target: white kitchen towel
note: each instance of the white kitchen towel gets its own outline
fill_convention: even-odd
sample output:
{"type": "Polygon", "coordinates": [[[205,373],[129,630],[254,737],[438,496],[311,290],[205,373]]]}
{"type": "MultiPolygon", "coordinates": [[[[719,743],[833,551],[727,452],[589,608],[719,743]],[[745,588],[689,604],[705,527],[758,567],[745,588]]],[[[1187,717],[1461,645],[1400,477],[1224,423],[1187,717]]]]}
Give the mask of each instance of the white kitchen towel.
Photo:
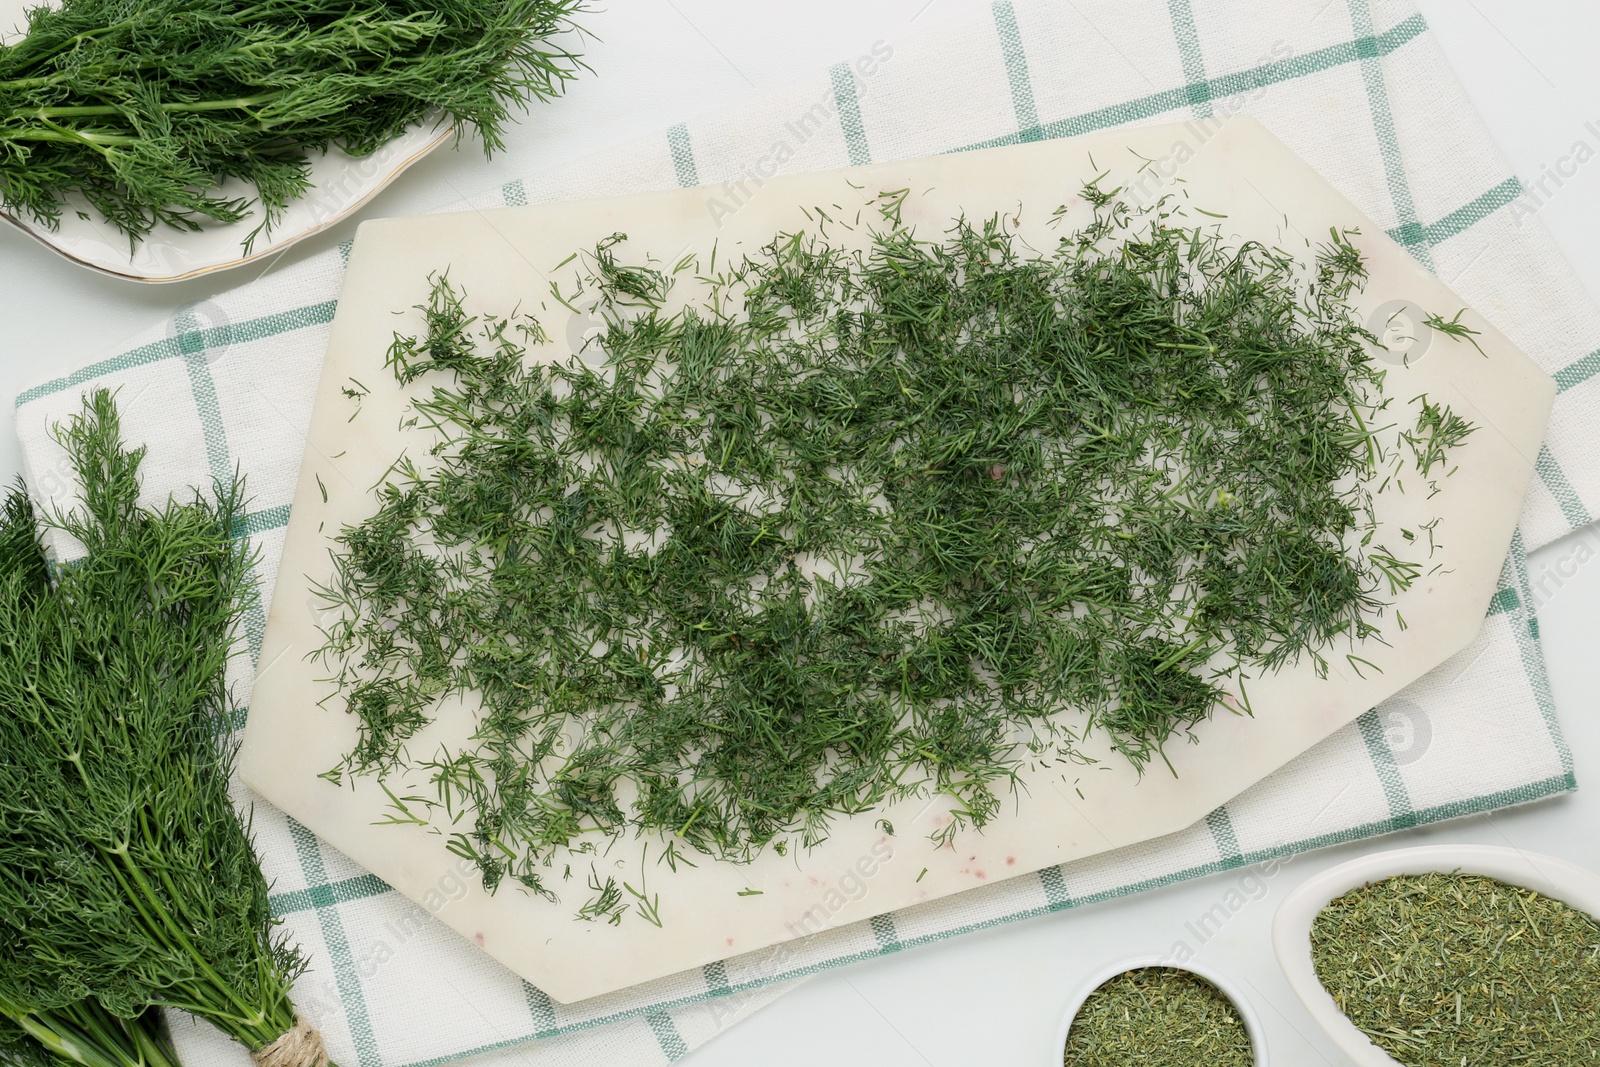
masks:
{"type": "MultiPolygon", "coordinates": [[[[1587,524],[1600,502],[1600,465],[1594,453],[1600,318],[1536,217],[1537,208],[1492,143],[1418,13],[1392,0],[1080,0],[1027,6],[1005,2],[906,40],[883,41],[783,93],[556,172],[512,182],[464,210],[704,183],[708,216],[737,209],[773,174],[1058,137],[1129,123],[1189,122],[1184,139],[1208,137],[1208,119],[1247,112],[1265,124],[1557,378],[1561,393],[1520,530],[1480,637],[1467,651],[1187,831],[1130,849],[1044,871],[796,941],[579,1004],[556,1005],[434,920],[460,887],[446,878],[422,905],[406,901],[276,811],[258,804],[255,824],[277,911],[313,961],[295,996],[344,1067],[418,1067],[475,1055],[486,1065],[670,1062],[810,973],[1006,922],[1027,919],[1295,852],[1550,796],[1575,787],[1544,674],[1524,553],[1587,524]]],[[[129,441],[147,443],[146,495],[154,498],[242,470],[255,503],[243,530],[262,551],[256,578],[264,601],[270,596],[328,325],[333,316],[346,249],[320,256],[176,312],[127,350],[21,394],[17,412],[30,485],[40,498],[72,496],[61,453],[47,432],[91,386],[118,387],[129,441]]],[[[192,1063],[225,1063],[225,1044],[204,1030],[178,1027],[192,1063]]],[[[262,610],[247,618],[248,660],[260,646],[262,610]]],[[[828,915],[830,887],[820,887],[817,914],[828,915]]]]}

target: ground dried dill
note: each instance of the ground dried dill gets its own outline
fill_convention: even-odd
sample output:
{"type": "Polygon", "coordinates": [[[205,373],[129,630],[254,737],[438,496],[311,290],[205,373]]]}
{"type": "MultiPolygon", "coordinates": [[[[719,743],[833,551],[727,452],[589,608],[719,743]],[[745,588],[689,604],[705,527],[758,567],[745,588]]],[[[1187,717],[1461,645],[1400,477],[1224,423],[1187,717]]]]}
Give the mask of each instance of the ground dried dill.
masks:
{"type": "Polygon", "coordinates": [[[1254,1061],[1250,1036],[1238,1012],[1226,996],[1211,983],[1184,969],[1152,967],[1127,971],[1103,983],[1084,1001],[1071,1025],[1064,1051],[1064,1067],[1251,1067],[1254,1061]]]}
{"type": "Polygon", "coordinates": [[[1532,891],[1480,876],[1435,873],[1391,878],[1353,891],[1330,903],[1311,927],[1313,960],[1320,980],[1352,1022],[1404,1067],[1473,1067],[1532,1063],[1541,1067],[1587,1067],[1600,1062],[1600,924],[1583,912],[1532,891]]]}
{"type": "MultiPolygon", "coordinates": [[[[819,214],[815,233],[784,234],[742,261],[624,262],[620,234],[578,259],[583,292],[552,294],[570,308],[593,301],[604,331],[577,357],[552,344],[533,318],[474,319],[447,277],[436,277],[421,335],[395,337],[387,365],[412,394],[416,456],[401,456],[379,488],[376,515],[338,534],[324,657],[343,707],[360,717],[359,744],[328,778],[408,767],[429,776],[435,795],[396,797],[396,822],[434,819],[494,888],[506,874],[546,895],[558,850],[582,854],[627,831],[665,835],[658,859],[673,866],[688,848],[733,860],[826,837],[828,819],[914,794],[943,793],[955,806],[946,835],[991,819],[1026,761],[1082,768],[1084,732],[1056,713],[1073,706],[1141,769],[1219,707],[1248,713],[1244,676],[1342,652],[1358,673],[1370,666],[1334,645],[1373,635],[1386,602],[1429,566],[1412,531],[1396,554],[1375,538],[1371,484],[1445,478],[1472,426],[1423,396],[1390,411],[1368,335],[1347,304],[1366,272],[1349,239],[1335,232],[1311,262],[1160,214],[1135,214],[1092,185],[1093,222],[1044,254],[1020,244],[996,217],[922,240],[899,222],[905,192],[882,195],[865,249],[830,240],[846,224],[819,214]],[[440,753],[406,751],[443,696],[462,693],[482,702],[472,744],[440,753]]],[[[602,882],[583,917],[617,919],[631,898],[602,882]]]]}

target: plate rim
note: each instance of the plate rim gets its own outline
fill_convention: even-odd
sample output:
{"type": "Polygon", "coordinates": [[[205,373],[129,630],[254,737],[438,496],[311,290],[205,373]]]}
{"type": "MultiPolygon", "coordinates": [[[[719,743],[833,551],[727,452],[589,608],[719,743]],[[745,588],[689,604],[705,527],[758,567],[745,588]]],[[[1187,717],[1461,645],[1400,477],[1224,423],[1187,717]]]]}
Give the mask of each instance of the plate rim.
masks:
{"type": "Polygon", "coordinates": [[[92,262],[75,254],[52,239],[55,232],[24,220],[0,207],[0,218],[68,261],[102,275],[145,284],[163,284],[179,282],[238,267],[281,252],[306,239],[337,225],[358,210],[416,163],[439,148],[458,128],[453,122],[440,121],[435,136],[396,164],[369,190],[347,203],[337,212],[309,227],[297,231],[256,251],[222,262],[198,266],[171,274],[141,273],[134,270],[131,263],[126,271],[92,262]]]}

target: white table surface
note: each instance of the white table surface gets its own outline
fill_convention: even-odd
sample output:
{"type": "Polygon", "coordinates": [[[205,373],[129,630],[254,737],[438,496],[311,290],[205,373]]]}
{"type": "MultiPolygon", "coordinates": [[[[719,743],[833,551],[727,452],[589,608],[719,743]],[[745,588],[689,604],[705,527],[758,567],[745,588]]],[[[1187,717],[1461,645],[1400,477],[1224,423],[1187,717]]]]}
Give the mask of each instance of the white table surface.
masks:
{"type": "MultiPolygon", "coordinates": [[[[1123,957],[1162,953],[1246,875],[1243,870],[1017,924],[826,973],[680,1061],[693,1067],[862,1063],[893,1067],[987,1063],[1042,1067],[1059,1061],[1050,1046],[1064,1003],[1089,973],[1123,957]]],[[[780,6],[721,0],[615,0],[585,22],[602,39],[586,49],[597,76],[585,77],[557,104],[541,107],[510,132],[508,150],[487,164],[476,152],[439,153],[417,166],[361,213],[361,218],[432,210],[520,175],[536,172],[740,101],[885,40],[900,40],[930,21],[988,7],[987,0],[816,0],[780,6]]],[[[1580,791],[1575,795],[1298,857],[1267,881],[1267,892],[1235,915],[1196,957],[1244,983],[1265,1023],[1273,1067],[1348,1063],[1319,1032],[1283,983],[1270,949],[1269,926],[1278,900],[1308,875],[1361,852],[1404,844],[1471,841],[1545,852],[1600,871],[1600,789],[1586,788],[1600,771],[1600,720],[1592,694],[1600,692],[1600,534],[1591,529],[1541,551],[1531,559],[1543,640],[1559,717],[1575,754],[1580,791]]],[[[1600,70],[1591,51],[1600,34],[1600,7],[1580,0],[1417,0],[1472,97],[1524,181],[1533,181],[1593,135],[1584,123],[1600,119],[1600,70]]],[[[144,286],[99,276],[59,258],[12,228],[0,227],[0,471],[8,481],[20,467],[10,405],[19,389],[117,350],[120,341],[196,301],[350,237],[353,219],[272,262],[176,285],[144,286]]],[[[1540,211],[1592,294],[1600,298],[1600,166],[1582,167],[1540,211]]]]}

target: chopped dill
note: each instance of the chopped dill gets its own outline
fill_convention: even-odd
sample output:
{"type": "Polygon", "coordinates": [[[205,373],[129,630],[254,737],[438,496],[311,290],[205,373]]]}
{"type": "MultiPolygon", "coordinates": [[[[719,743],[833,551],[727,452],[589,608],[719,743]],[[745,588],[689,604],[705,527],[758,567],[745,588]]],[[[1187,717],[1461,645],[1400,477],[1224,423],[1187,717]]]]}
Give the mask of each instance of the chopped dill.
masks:
{"type": "Polygon", "coordinates": [[[1437,313],[1427,316],[1424,320],[1425,326],[1459,341],[1468,340],[1481,355],[1487,356],[1476,338],[1482,333],[1460,322],[1465,309],[1459,309],[1453,318],[1447,320],[1437,313]]]}
{"type": "Polygon", "coordinates": [[[1412,452],[1417,469],[1426,479],[1434,467],[1444,464],[1448,451],[1462,444],[1475,430],[1476,426],[1454,413],[1448,406],[1432,403],[1425,395],[1416,398],[1422,407],[1414,431],[1402,435],[1402,439],[1412,452]]]}
{"type": "Polygon", "coordinates": [[[622,897],[622,891],[617,885],[614,877],[608,876],[601,884],[598,873],[591,871],[588,886],[595,895],[580,908],[577,914],[578,918],[587,921],[593,921],[603,918],[612,925],[619,925],[624,915],[625,902],[622,897]]]}
{"type": "MultiPolygon", "coordinates": [[[[545,362],[527,351],[549,340],[533,319],[474,318],[446,275],[435,276],[420,335],[396,335],[386,365],[413,394],[411,419],[431,446],[426,464],[401,456],[378,488],[376,514],[338,534],[333,578],[319,592],[336,611],[320,655],[361,732],[338,772],[424,771],[453,821],[452,850],[477,862],[491,890],[507,875],[539,894],[553,856],[589,835],[655,834],[713,856],[742,860],[794,838],[809,847],[826,837],[829,820],[913,795],[943,794],[955,809],[939,840],[992,819],[1026,759],[1072,758],[1096,729],[1141,771],[1218,707],[1249,712],[1242,690],[1225,703],[1226,681],[1309,659],[1326,672],[1329,646],[1375,636],[1380,612],[1421,570],[1376,544],[1371,483],[1398,454],[1367,332],[1348,305],[1366,270],[1348,237],[1334,232],[1312,261],[1125,206],[1092,184],[1093,221],[1043,254],[1020,245],[997,216],[924,240],[900,221],[904,192],[883,195],[867,248],[837,247],[822,234],[792,233],[706,274],[628,261],[620,233],[577,260],[589,295],[552,296],[604,324],[583,351],[545,362]],[[471,743],[416,760],[405,748],[445,694],[471,694],[482,710],[471,743]]],[[[1424,476],[1467,435],[1445,408],[1412,434],[1424,476]]],[[[585,918],[616,915],[616,895],[597,882],[585,918]]]]}

